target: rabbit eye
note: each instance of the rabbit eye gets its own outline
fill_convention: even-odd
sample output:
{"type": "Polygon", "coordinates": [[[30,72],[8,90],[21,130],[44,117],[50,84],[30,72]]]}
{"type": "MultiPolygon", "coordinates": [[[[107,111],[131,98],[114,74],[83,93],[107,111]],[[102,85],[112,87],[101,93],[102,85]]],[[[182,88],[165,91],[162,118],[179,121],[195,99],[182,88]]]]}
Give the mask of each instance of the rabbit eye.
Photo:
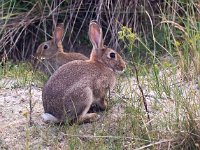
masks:
{"type": "Polygon", "coordinates": [[[115,58],[115,53],[110,53],[110,58],[115,58]]]}
{"type": "Polygon", "coordinates": [[[48,49],[48,45],[45,44],[43,48],[46,49],[48,49]]]}

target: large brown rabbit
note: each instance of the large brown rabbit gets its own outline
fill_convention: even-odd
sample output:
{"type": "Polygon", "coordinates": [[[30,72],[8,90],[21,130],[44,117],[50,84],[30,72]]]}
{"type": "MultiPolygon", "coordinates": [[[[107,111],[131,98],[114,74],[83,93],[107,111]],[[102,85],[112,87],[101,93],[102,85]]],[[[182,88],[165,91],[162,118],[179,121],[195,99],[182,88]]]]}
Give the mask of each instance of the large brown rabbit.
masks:
{"type": "Polygon", "coordinates": [[[78,60],[70,62],[62,66],[53,74],[45,85],[43,89],[42,96],[44,111],[45,112],[42,116],[44,122],[56,123],[60,123],[69,120],[69,121],[74,120],[78,121],[80,123],[94,121],[100,117],[96,113],[88,113],[89,110],[92,104],[97,104],[100,108],[105,109],[107,105],[105,98],[108,91],[113,89],[115,85],[116,79],[116,74],[123,72],[126,66],[124,61],[118,53],[112,49],[108,48],[103,45],[102,34],[102,30],[98,23],[92,20],[89,26],[89,34],[90,40],[93,46],[93,49],[89,60],[78,60]]]}
{"type": "Polygon", "coordinates": [[[37,49],[35,56],[38,59],[36,63],[36,67],[43,72],[49,76],[53,74],[60,66],[74,60],[86,60],[90,58],[88,58],[82,54],[78,53],[68,53],[64,52],[62,44],[62,39],[64,31],[64,25],[62,24],[58,24],[53,34],[53,38],[54,39],[41,43],[37,49]]]}

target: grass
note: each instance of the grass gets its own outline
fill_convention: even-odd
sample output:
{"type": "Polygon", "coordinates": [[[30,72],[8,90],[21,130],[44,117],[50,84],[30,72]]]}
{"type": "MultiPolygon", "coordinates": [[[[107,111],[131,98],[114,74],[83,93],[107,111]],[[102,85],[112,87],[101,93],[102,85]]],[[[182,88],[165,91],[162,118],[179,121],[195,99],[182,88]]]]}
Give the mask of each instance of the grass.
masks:
{"type": "Polygon", "coordinates": [[[45,81],[47,81],[47,77],[42,73],[38,71],[34,71],[34,69],[30,63],[25,62],[15,63],[15,64],[11,62],[8,62],[4,65],[6,66],[1,67],[0,72],[0,78],[4,78],[7,80],[2,80],[0,87],[2,87],[6,86],[7,83],[8,85],[12,84],[11,86],[14,88],[25,86],[27,86],[31,84],[35,84],[40,87],[42,87],[45,81]]]}
{"type": "MultiPolygon", "coordinates": [[[[200,65],[200,29],[199,8],[199,2],[194,0],[186,1],[179,0],[178,3],[165,1],[165,6],[159,5],[160,10],[159,17],[162,20],[156,24],[148,24],[149,32],[136,32],[124,25],[118,33],[119,39],[123,44],[125,50],[124,53],[128,62],[128,66],[124,74],[117,80],[119,81],[113,93],[111,93],[111,100],[106,111],[100,113],[102,117],[99,121],[92,123],[80,125],[44,125],[35,113],[38,109],[33,107],[33,125],[29,126],[29,121],[26,122],[23,132],[18,133],[21,138],[18,142],[23,149],[43,149],[47,148],[56,149],[97,149],[101,150],[114,149],[192,149],[200,149],[200,65]],[[150,118],[149,121],[143,102],[143,96],[146,100],[150,118]],[[142,94],[135,76],[138,76],[140,86],[143,92],[142,94]],[[133,69],[136,65],[137,72],[133,69]]],[[[42,73],[34,72],[30,64],[23,62],[16,64],[9,62],[0,70],[0,78],[9,80],[0,80],[0,90],[4,88],[9,81],[12,89],[19,88],[28,87],[32,88],[32,82],[41,88],[47,79],[42,73]]],[[[5,149],[9,147],[9,143],[5,143],[4,138],[0,139],[0,147],[5,149]]],[[[152,21],[154,19],[147,13],[145,19],[152,21]]],[[[42,107],[41,100],[38,105],[42,107]]]]}
{"type": "MultiPolygon", "coordinates": [[[[144,106],[141,100],[141,94],[135,81],[135,77],[128,75],[128,73],[119,79],[119,83],[116,88],[109,103],[108,109],[104,112],[100,113],[102,117],[99,121],[93,123],[80,125],[75,124],[71,126],[67,125],[40,125],[34,117],[33,114],[33,120],[35,123],[31,127],[27,124],[25,128],[26,133],[20,133],[25,135],[26,149],[42,149],[46,147],[50,147],[54,149],[62,148],[63,149],[146,149],[144,148],[156,149],[160,148],[165,149],[199,149],[199,139],[200,141],[199,124],[200,114],[199,110],[200,106],[199,99],[200,91],[193,86],[199,86],[200,83],[196,84],[194,77],[190,82],[181,80],[177,75],[178,69],[176,65],[171,67],[165,68],[159,68],[159,66],[152,67],[152,69],[144,70],[139,70],[139,80],[148,104],[148,108],[150,112],[150,122],[148,121],[144,106]],[[142,72],[150,72],[142,76],[142,72]]],[[[15,68],[14,67],[6,73],[10,75],[13,73],[17,76],[15,68]]],[[[22,63],[21,68],[23,71],[27,70],[22,68],[25,67],[22,63]]],[[[27,72],[20,77],[26,76],[27,72]]],[[[37,111],[35,108],[33,111],[37,111]]]]}

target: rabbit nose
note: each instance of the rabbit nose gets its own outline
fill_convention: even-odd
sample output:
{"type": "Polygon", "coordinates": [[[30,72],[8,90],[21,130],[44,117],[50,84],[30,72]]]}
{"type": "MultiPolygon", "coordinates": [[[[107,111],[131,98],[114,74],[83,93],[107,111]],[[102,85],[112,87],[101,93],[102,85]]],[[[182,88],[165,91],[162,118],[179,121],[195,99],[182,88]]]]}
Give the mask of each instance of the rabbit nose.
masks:
{"type": "Polygon", "coordinates": [[[37,59],[39,57],[39,53],[37,52],[32,56],[37,59]]]}
{"type": "Polygon", "coordinates": [[[126,65],[125,65],[121,67],[121,69],[123,72],[126,68],[126,65]]]}
{"type": "Polygon", "coordinates": [[[126,69],[126,62],[124,61],[121,62],[121,67],[123,71],[126,69]]]}
{"type": "Polygon", "coordinates": [[[124,71],[126,67],[126,65],[124,64],[120,64],[122,65],[119,65],[117,70],[121,72],[125,72],[124,71]]]}

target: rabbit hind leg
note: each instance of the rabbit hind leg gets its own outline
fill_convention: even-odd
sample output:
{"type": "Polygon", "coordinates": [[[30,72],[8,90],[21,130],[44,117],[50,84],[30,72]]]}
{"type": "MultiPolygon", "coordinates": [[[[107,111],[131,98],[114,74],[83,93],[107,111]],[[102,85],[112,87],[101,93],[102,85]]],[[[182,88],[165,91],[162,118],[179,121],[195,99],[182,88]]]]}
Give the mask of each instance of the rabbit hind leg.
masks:
{"type": "Polygon", "coordinates": [[[83,123],[87,123],[97,121],[100,117],[101,116],[96,113],[87,113],[85,114],[83,116],[83,114],[79,116],[78,121],[79,124],[83,123]]]}
{"type": "Polygon", "coordinates": [[[87,101],[87,105],[85,102],[85,106],[83,110],[79,116],[78,117],[78,122],[79,124],[84,123],[92,122],[97,121],[100,117],[101,116],[96,113],[88,113],[89,110],[94,100],[93,93],[91,89],[90,88],[86,88],[84,92],[85,92],[85,101],[87,101]]]}

